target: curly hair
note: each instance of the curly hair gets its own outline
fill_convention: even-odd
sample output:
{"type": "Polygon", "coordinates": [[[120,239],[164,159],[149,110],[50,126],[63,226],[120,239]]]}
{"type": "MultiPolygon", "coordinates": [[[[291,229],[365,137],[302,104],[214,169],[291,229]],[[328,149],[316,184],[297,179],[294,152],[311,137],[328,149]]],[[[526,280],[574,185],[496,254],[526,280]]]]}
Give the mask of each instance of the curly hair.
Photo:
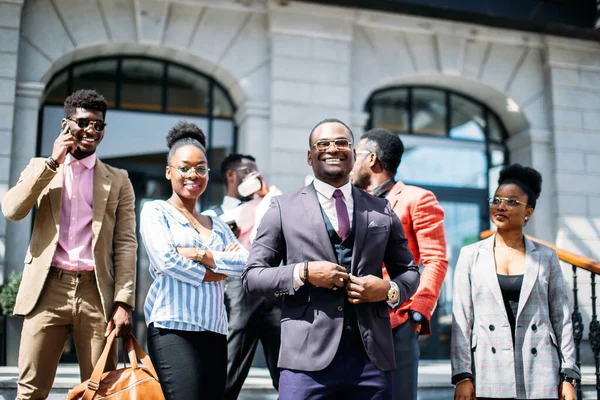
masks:
{"type": "Polygon", "coordinates": [[[220,169],[221,175],[226,182],[226,175],[227,171],[235,169],[240,167],[242,160],[245,159],[251,160],[252,162],[256,162],[256,160],[253,156],[235,153],[232,153],[225,157],[222,162],[220,169]]]}
{"type": "Polygon", "coordinates": [[[520,164],[517,163],[503,167],[500,172],[498,182],[499,186],[506,184],[515,184],[528,196],[528,203],[534,210],[538,199],[541,193],[542,185],[542,177],[540,173],[533,168],[524,166],[520,164]]]}
{"type": "Polygon", "coordinates": [[[64,103],[64,108],[65,116],[68,118],[76,113],[77,108],[82,108],[90,110],[99,111],[102,113],[103,118],[105,118],[107,109],[108,108],[106,98],[94,90],[86,89],[81,89],[74,92],[69,96],[66,99],[64,103]]]}
{"type": "Polygon", "coordinates": [[[169,150],[168,159],[169,164],[178,148],[189,145],[195,146],[201,150],[206,154],[206,137],[202,130],[196,125],[183,120],[182,120],[170,129],[166,138],[169,150]]]}
{"type": "Polygon", "coordinates": [[[379,128],[374,128],[362,135],[361,140],[366,138],[366,147],[376,155],[383,169],[394,174],[400,165],[402,156],[404,151],[404,146],[400,138],[395,134],[385,129],[379,128]]]}

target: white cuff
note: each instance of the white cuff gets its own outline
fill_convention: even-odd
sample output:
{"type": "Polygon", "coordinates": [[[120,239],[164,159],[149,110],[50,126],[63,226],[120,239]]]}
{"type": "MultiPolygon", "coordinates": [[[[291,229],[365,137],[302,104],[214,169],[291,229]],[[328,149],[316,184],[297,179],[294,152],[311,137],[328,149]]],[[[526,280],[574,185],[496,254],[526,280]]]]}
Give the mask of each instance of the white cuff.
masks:
{"type": "Polygon", "coordinates": [[[304,285],[304,283],[301,278],[301,274],[303,273],[304,263],[299,263],[295,265],[294,270],[294,278],[293,287],[295,291],[297,290],[304,285]]]}

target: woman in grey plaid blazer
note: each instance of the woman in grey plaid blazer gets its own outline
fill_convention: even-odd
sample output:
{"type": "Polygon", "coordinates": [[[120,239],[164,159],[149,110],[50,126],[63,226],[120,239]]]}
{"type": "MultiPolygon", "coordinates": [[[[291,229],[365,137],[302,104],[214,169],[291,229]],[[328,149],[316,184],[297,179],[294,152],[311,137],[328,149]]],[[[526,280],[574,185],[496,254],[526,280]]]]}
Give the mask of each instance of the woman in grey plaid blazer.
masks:
{"type": "Polygon", "coordinates": [[[500,172],[499,186],[490,202],[491,219],[497,227],[497,235],[462,248],[455,270],[451,355],[452,371],[452,383],[456,385],[454,400],[489,399],[555,399],[576,400],[574,388],[581,376],[575,362],[575,351],[569,305],[563,274],[555,250],[527,239],[523,233],[523,227],[531,217],[541,190],[541,175],[534,169],[515,164],[506,167],[500,172]]]}

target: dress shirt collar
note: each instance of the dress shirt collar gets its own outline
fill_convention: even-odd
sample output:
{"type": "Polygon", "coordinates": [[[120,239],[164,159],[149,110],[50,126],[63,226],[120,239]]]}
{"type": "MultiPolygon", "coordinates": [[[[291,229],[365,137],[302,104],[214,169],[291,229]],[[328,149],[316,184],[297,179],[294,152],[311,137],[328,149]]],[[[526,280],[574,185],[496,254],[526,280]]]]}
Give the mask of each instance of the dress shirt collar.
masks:
{"type": "Polygon", "coordinates": [[[223,201],[221,205],[221,207],[224,211],[233,209],[240,205],[243,202],[239,199],[231,196],[226,195],[225,197],[224,195],[223,201]]]}
{"type": "Polygon", "coordinates": [[[374,189],[372,194],[376,197],[386,197],[388,193],[392,188],[395,184],[395,182],[393,179],[389,179],[378,186],[374,189]]]}
{"type": "Polygon", "coordinates": [[[74,158],[69,152],[66,157],[65,162],[66,165],[70,165],[78,161],[84,166],[88,169],[90,169],[94,168],[97,158],[96,154],[94,153],[82,159],[78,160],[74,158]]]}
{"type": "Polygon", "coordinates": [[[313,182],[316,191],[322,195],[326,198],[330,200],[333,196],[333,194],[336,189],[340,189],[344,195],[344,199],[347,201],[351,199],[352,189],[352,185],[350,181],[346,184],[341,187],[336,188],[326,183],[315,178],[313,182]]]}

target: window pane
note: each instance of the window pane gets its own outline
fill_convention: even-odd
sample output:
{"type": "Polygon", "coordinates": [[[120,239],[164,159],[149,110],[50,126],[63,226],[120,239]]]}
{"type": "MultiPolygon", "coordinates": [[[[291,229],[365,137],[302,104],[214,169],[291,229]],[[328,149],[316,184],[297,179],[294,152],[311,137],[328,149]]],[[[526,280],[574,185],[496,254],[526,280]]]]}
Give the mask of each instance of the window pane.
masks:
{"type": "Polygon", "coordinates": [[[67,86],[68,74],[68,70],[65,70],[53,79],[50,85],[46,89],[46,96],[45,103],[56,103],[63,104],[68,94],[67,92],[68,88],[67,86]]]}
{"type": "Polygon", "coordinates": [[[408,89],[393,89],[374,95],[371,99],[371,116],[373,128],[384,128],[394,132],[408,132],[408,89]]]}
{"type": "Polygon", "coordinates": [[[396,178],[408,182],[416,184],[450,187],[479,188],[485,189],[487,185],[487,163],[485,151],[478,149],[457,147],[451,146],[415,146],[406,148],[396,178]]]}
{"type": "Polygon", "coordinates": [[[501,143],[503,142],[504,136],[502,125],[496,116],[488,112],[490,142],[491,141],[501,143]]]}
{"type": "Polygon", "coordinates": [[[121,102],[120,107],[123,109],[128,109],[160,112],[162,99],[162,86],[164,63],[156,61],[139,59],[124,59],[122,62],[121,102]]]}
{"type": "Polygon", "coordinates": [[[189,70],[173,65],[169,65],[168,70],[167,105],[167,112],[172,113],[202,115],[208,115],[208,99],[209,81],[202,76],[189,70]]]}
{"type": "Polygon", "coordinates": [[[453,138],[481,141],[485,141],[485,121],[483,117],[483,108],[479,105],[464,98],[456,95],[451,95],[451,118],[450,137],[453,138]]]}
{"type": "Polygon", "coordinates": [[[224,117],[233,118],[233,107],[230,101],[225,93],[222,88],[215,84],[213,91],[213,100],[214,104],[213,107],[213,116],[218,117],[224,117]]]}
{"type": "Polygon", "coordinates": [[[96,62],[78,65],[73,68],[73,91],[81,89],[94,89],[106,98],[109,108],[114,108],[115,104],[116,84],[115,79],[117,68],[117,60],[104,60],[96,62]]]}
{"type": "Polygon", "coordinates": [[[419,134],[442,136],[446,136],[446,114],[447,112],[445,100],[445,92],[439,90],[429,89],[413,89],[413,122],[413,132],[419,134]]]}

